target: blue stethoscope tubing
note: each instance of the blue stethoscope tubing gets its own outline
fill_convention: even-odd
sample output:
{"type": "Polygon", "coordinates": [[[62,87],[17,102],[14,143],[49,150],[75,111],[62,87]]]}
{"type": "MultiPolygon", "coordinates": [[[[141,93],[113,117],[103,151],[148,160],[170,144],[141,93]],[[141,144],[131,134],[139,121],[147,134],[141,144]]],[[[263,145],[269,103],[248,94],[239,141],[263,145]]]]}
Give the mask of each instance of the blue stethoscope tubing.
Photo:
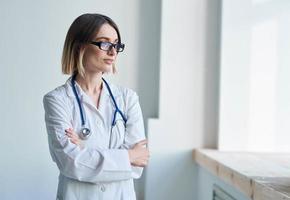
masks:
{"type": "MultiPolygon", "coordinates": [[[[73,92],[76,98],[78,105],[81,117],[82,126],[81,135],[82,139],[86,139],[91,135],[91,131],[90,130],[86,125],[85,112],[82,105],[76,89],[75,84],[76,74],[74,74],[71,79],[71,81],[73,92]]],[[[109,85],[105,79],[103,77],[102,79],[105,84],[108,90],[111,98],[115,107],[115,109],[112,122],[111,125],[112,126],[111,129],[116,125],[116,116],[118,112],[121,116],[126,126],[127,119],[119,108],[117,104],[113,94],[109,85]]],[[[110,144],[111,142],[111,135],[110,137],[110,144]]]]}

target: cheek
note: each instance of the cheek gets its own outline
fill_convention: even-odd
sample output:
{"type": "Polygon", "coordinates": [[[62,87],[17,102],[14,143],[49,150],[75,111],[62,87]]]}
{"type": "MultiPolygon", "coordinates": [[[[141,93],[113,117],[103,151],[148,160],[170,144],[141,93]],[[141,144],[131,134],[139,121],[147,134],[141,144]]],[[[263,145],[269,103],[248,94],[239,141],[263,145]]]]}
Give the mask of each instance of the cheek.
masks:
{"type": "Polygon", "coordinates": [[[95,61],[101,61],[103,57],[104,57],[103,52],[97,51],[98,52],[94,52],[93,56],[95,61]]]}
{"type": "Polygon", "coordinates": [[[103,56],[101,55],[94,55],[91,60],[92,64],[97,65],[102,65],[103,63],[103,56]]]}
{"type": "Polygon", "coordinates": [[[84,64],[87,65],[92,63],[96,63],[101,62],[102,58],[103,57],[101,53],[96,51],[90,50],[91,51],[86,51],[84,55],[83,60],[84,64]]]}

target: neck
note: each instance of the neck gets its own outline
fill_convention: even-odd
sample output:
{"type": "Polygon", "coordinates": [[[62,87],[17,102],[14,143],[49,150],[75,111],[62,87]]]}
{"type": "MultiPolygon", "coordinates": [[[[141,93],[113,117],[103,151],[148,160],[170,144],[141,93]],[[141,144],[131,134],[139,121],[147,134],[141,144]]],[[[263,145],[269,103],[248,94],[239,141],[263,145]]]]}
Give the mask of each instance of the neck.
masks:
{"type": "Polygon", "coordinates": [[[100,93],[100,92],[102,88],[102,81],[103,83],[102,77],[102,73],[99,73],[95,74],[86,74],[85,77],[78,75],[77,74],[76,81],[85,92],[91,94],[96,94],[100,93]]]}

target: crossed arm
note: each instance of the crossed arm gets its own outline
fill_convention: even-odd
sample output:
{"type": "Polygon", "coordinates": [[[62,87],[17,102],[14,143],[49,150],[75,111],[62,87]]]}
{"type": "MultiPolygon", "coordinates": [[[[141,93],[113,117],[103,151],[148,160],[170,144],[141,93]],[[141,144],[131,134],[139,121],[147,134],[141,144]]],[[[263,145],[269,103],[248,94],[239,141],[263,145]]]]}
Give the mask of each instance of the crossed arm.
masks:
{"type": "MultiPolygon", "coordinates": [[[[140,167],[144,167],[148,164],[149,156],[149,151],[147,147],[146,148],[147,140],[142,140],[134,145],[131,149],[128,150],[129,158],[130,162],[132,166],[140,167]]],[[[81,140],[78,135],[79,134],[75,133],[73,129],[71,128],[65,130],[66,134],[72,143],[77,144],[75,145],[81,146],[81,140]]]]}

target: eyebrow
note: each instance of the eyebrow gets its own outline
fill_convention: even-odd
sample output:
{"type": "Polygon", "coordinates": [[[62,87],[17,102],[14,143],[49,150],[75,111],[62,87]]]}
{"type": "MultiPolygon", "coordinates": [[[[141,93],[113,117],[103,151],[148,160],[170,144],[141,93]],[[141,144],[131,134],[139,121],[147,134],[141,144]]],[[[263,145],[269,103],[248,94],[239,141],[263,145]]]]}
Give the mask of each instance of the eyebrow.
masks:
{"type": "MultiPolygon", "coordinates": [[[[106,39],[104,40],[110,41],[110,38],[106,37],[98,37],[94,40],[106,39]]],[[[117,40],[116,38],[114,42],[117,42],[118,41],[118,37],[117,40]]]]}

